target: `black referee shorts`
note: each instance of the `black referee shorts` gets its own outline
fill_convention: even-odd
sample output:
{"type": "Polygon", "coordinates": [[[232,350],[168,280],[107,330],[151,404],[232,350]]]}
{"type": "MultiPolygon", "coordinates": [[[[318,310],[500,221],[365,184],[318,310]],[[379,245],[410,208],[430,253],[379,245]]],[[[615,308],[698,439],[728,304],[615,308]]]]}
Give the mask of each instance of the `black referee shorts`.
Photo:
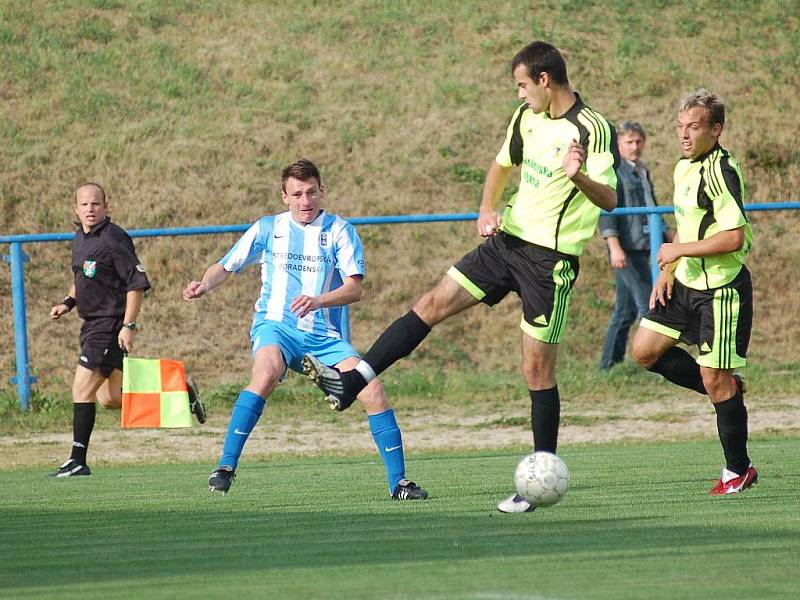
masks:
{"type": "Polygon", "coordinates": [[[118,336],[123,324],[123,320],[113,317],[102,317],[85,320],[80,330],[80,355],[78,364],[92,370],[99,370],[104,377],[109,377],[114,369],[122,370],[124,354],[118,343],[118,336]]]}

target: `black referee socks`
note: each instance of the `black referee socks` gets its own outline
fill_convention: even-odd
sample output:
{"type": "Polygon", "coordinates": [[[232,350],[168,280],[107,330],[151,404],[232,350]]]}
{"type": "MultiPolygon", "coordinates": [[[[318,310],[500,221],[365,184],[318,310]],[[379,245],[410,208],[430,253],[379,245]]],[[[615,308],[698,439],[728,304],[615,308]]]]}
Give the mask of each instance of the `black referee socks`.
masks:
{"type": "Polygon", "coordinates": [[[86,457],[89,440],[95,423],[96,407],[96,403],[73,403],[73,444],[70,458],[82,465],[86,465],[86,457]]]}

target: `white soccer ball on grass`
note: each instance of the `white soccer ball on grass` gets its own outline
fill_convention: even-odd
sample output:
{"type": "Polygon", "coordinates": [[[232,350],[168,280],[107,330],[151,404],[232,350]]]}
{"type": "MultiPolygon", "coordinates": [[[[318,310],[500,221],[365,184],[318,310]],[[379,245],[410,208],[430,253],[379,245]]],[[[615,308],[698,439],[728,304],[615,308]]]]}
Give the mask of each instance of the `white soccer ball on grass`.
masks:
{"type": "Polygon", "coordinates": [[[515,476],[515,483],[518,494],[537,508],[543,508],[551,506],[559,502],[566,493],[569,487],[570,476],[566,465],[562,459],[555,454],[540,451],[532,453],[521,460],[516,469],[515,476]]]}

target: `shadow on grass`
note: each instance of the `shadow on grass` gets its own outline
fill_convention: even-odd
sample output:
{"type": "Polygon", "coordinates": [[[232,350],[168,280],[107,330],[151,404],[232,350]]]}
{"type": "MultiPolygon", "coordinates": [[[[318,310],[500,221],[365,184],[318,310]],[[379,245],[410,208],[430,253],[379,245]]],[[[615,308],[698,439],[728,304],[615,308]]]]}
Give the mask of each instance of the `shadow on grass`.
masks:
{"type": "MultiPolygon", "coordinates": [[[[687,541],[696,553],[736,544],[750,534],[742,527],[672,527],[659,517],[608,518],[591,521],[580,519],[538,520],[535,515],[510,515],[490,514],[468,517],[450,517],[403,510],[381,514],[343,514],[332,510],[290,514],[266,506],[264,511],[247,511],[213,516],[202,510],[165,511],[107,511],[79,510],[75,512],[14,510],[3,515],[19,534],[4,551],[3,565],[15,567],[0,578],[0,587],[8,593],[14,589],[57,585],[67,579],[102,584],[124,579],[128,584],[190,571],[202,577],[215,573],[256,571],[268,576],[271,570],[407,563],[452,562],[473,559],[530,557],[533,571],[538,556],[556,559],[561,555],[581,555],[598,560],[627,556],[662,558],[685,555],[687,541]]],[[[796,544],[796,534],[786,531],[772,534],[770,544],[796,544]]]]}

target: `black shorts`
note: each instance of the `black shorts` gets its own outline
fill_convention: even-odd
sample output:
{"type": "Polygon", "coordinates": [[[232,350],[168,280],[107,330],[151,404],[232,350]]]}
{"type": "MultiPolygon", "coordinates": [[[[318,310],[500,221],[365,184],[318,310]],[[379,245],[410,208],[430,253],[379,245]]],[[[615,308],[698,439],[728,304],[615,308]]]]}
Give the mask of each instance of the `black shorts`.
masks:
{"type": "Polygon", "coordinates": [[[78,364],[92,370],[98,370],[105,377],[109,377],[114,369],[122,370],[124,354],[118,343],[118,336],[123,324],[123,320],[112,317],[102,317],[98,318],[85,320],[80,330],[80,355],[78,364]]]}
{"type": "Polygon", "coordinates": [[[752,283],[749,271],[743,266],[737,277],[725,286],[708,290],[696,290],[685,286],[676,279],[673,288],[672,297],[665,306],[659,304],[642,319],[641,326],[699,348],[698,365],[717,369],[732,369],[746,365],[746,359],[752,327],[753,305],[752,283]]]}
{"type": "Polygon", "coordinates": [[[497,303],[513,290],[522,299],[523,315],[520,326],[526,334],[542,342],[555,344],[560,342],[564,333],[572,289],[579,272],[579,261],[577,256],[569,255],[530,243],[513,236],[500,232],[466,255],[448,271],[448,275],[479,301],[491,306],[497,303]]]}

